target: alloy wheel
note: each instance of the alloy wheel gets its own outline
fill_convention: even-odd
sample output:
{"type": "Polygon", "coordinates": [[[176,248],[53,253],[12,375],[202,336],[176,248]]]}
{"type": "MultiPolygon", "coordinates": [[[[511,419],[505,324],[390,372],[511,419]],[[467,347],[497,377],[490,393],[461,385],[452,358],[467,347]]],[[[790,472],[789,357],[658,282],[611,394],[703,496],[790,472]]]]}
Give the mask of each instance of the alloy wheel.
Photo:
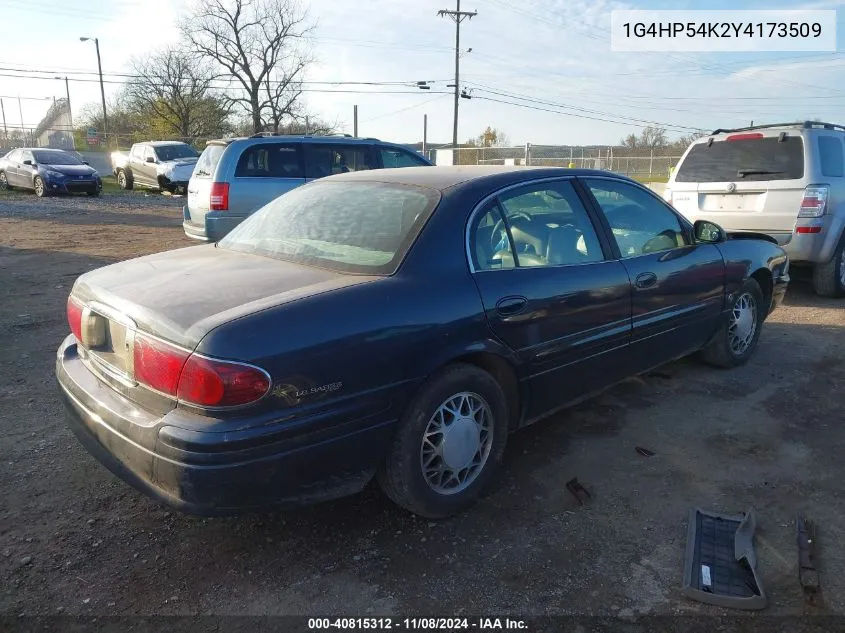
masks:
{"type": "Polygon", "coordinates": [[[736,301],[732,311],[728,331],[729,345],[733,354],[740,356],[746,352],[753,341],[757,326],[757,308],[755,298],[749,293],[745,291],[736,301]]]}
{"type": "Polygon", "coordinates": [[[432,490],[443,495],[456,494],[468,488],[477,478],[482,471],[489,456],[493,442],[493,418],[490,406],[479,394],[468,392],[462,392],[451,396],[439,406],[430,419],[424,431],[420,452],[420,463],[425,481],[432,490]]]}
{"type": "Polygon", "coordinates": [[[9,187],[8,186],[7,178],[5,173],[0,173],[0,190],[5,190],[9,187]]]}
{"type": "Polygon", "coordinates": [[[44,186],[43,182],[40,178],[36,178],[34,185],[36,195],[41,198],[44,194],[44,186]]]}
{"type": "Polygon", "coordinates": [[[118,182],[119,186],[122,190],[126,188],[126,177],[124,172],[120,171],[118,174],[118,182]]]}

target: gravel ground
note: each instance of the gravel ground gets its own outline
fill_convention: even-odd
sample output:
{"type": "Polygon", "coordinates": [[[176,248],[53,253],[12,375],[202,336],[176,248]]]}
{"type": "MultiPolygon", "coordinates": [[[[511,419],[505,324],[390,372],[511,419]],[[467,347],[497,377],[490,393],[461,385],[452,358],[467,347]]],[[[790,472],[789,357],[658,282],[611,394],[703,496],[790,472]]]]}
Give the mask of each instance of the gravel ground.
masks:
{"type": "Polygon", "coordinates": [[[721,372],[686,359],[623,383],[599,397],[511,436],[501,476],[477,508],[441,523],[420,520],[394,507],[373,488],[352,498],[282,514],[220,519],[192,519],[155,504],[104,471],[78,444],[65,427],[53,377],[54,353],[67,330],[63,306],[75,276],[113,261],[190,244],[181,232],[180,200],[140,194],[37,200],[31,195],[4,192],[0,196],[0,496],[0,615],[202,614],[240,615],[341,613],[346,615],[565,614],[593,615],[720,614],[724,611],[687,600],[680,593],[688,510],[694,506],[725,512],[757,511],[759,571],[770,598],[769,614],[845,613],[845,512],[842,409],[845,404],[845,301],[818,299],[803,283],[793,283],[784,306],[766,322],[756,355],[746,367],[721,372]],[[823,608],[806,607],[797,579],[794,519],[800,512],[817,522],[825,603],[823,608]],[[592,500],[580,507],[563,483],[576,476],[592,492],[592,500]],[[637,454],[636,445],[655,452],[651,458],[637,454]]]}

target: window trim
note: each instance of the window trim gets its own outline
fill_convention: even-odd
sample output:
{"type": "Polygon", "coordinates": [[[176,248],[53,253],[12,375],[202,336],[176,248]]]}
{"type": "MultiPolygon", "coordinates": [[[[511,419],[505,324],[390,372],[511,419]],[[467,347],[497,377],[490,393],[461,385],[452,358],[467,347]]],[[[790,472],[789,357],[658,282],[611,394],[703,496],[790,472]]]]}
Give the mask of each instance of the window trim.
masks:
{"type": "Polygon", "coordinates": [[[655,253],[642,254],[632,257],[623,257],[613,234],[612,229],[600,204],[593,194],[586,181],[591,180],[608,180],[630,185],[647,193],[662,206],[670,211],[677,219],[689,244],[664,251],[658,251],[659,254],[697,246],[694,236],[693,225],[681,214],[653,191],[636,181],[616,177],[600,175],[578,176],[579,183],[584,190],[584,194],[588,196],[589,202],[599,214],[604,234],[609,241],[614,255],[614,259],[621,261],[638,257],[655,255],[655,253]]]}
{"type": "MultiPolygon", "coordinates": [[[[290,141],[286,142],[263,141],[263,142],[246,145],[233,163],[231,180],[264,181],[297,180],[306,181],[305,173],[304,154],[303,143],[290,141]],[[301,175],[297,176],[237,176],[237,170],[241,159],[246,152],[254,148],[268,146],[286,146],[293,147],[297,154],[297,158],[301,175]]],[[[223,160],[222,154],[218,163],[223,160]]]]}
{"type": "Polygon", "coordinates": [[[615,247],[615,242],[608,242],[602,222],[607,222],[603,216],[596,216],[595,209],[591,208],[592,201],[584,198],[584,192],[580,189],[578,180],[574,175],[553,176],[517,182],[498,189],[482,198],[473,208],[469,215],[464,229],[465,233],[465,258],[468,265],[470,274],[474,274],[520,270],[527,270],[531,271],[585,266],[600,264],[613,259],[614,250],[608,250],[615,247]],[[548,266],[534,266],[520,267],[518,263],[518,255],[514,246],[506,214],[500,200],[500,196],[509,191],[532,185],[562,181],[570,182],[585,210],[602,250],[602,259],[595,261],[570,264],[560,264],[548,266]],[[472,253],[471,230],[476,217],[492,201],[497,205],[503,218],[512,250],[514,254],[515,264],[514,268],[488,269],[476,269],[472,253]],[[602,221],[597,225],[600,217],[602,221]]]}

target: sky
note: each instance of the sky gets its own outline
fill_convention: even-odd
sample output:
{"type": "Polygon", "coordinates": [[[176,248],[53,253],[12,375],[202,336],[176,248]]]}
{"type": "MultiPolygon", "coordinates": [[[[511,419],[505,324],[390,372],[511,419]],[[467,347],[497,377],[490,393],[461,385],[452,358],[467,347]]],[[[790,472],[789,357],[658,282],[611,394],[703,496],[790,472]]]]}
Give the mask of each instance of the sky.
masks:
{"type": "MultiPolygon", "coordinates": [[[[461,9],[479,14],[461,26],[461,84],[473,98],[460,100],[459,141],[476,136],[489,125],[505,133],[511,144],[611,144],[649,124],[665,126],[670,139],[694,130],[816,118],[845,124],[845,53],[642,53],[610,51],[610,10],[620,9],[837,9],[839,48],[845,45],[845,1],[722,0],[462,0],[461,9]]],[[[454,9],[456,0],[301,0],[315,26],[308,44],[315,61],[306,75],[309,82],[407,82],[389,88],[311,83],[305,96],[308,110],[352,133],[353,105],[358,105],[359,135],[406,143],[422,141],[424,113],[428,117],[428,142],[451,142],[454,101],[446,85],[454,82],[454,22],[436,15],[439,9],[454,9]],[[431,81],[431,90],[418,90],[415,82],[431,81]],[[318,90],[357,90],[361,92],[322,92],[318,90]]],[[[4,17],[0,24],[0,92],[8,125],[34,127],[41,120],[53,98],[65,96],[65,82],[54,78],[69,76],[70,99],[75,117],[85,105],[100,103],[94,42],[80,42],[79,36],[98,37],[108,97],[121,89],[119,73],[127,73],[130,58],[180,40],[177,20],[189,14],[192,0],[4,0],[4,17]]]]}

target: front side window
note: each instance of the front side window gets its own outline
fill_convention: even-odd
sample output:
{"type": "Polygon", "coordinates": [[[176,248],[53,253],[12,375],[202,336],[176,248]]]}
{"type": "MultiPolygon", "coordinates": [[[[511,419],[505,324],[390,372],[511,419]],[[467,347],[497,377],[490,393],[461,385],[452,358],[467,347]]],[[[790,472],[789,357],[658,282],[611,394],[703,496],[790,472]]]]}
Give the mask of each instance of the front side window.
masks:
{"type": "Polygon", "coordinates": [[[388,275],[394,272],[439,201],[441,195],[435,190],[416,186],[371,182],[326,182],[313,183],[293,190],[272,201],[239,225],[218,243],[218,247],[354,274],[388,275]]]}
{"type": "Polygon", "coordinates": [[[427,164],[422,158],[407,151],[391,148],[383,148],[379,150],[382,161],[383,168],[399,168],[419,166],[426,166],[427,164]]]}
{"type": "Polygon", "coordinates": [[[496,202],[488,204],[483,211],[477,214],[476,219],[470,229],[470,237],[469,244],[475,270],[494,270],[515,267],[515,259],[501,211],[496,202]]]}
{"type": "Polygon", "coordinates": [[[584,179],[585,183],[595,198],[607,219],[623,259],[682,247],[690,243],[685,231],[679,219],[671,209],[646,191],[634,185],[620,181],[600,179],[584,179]]]}
{"type": "Polygon", "coordinates": [[[169,161],[186,158],[194,158],[198,156],[198,154],[194,148],[186,144],[179,144],[175,145],[164,145],[157,147],[155,151],[160,161],[169,161]]]}
{"type": "Polygon", "coordinates": [[[306,165],[305,178],[319,178],[342,173],[373,169],[374,167],[370,158],[370,150],[364,146],[336,146],[319,143],[312,143],[305,146],[306,165]]]}
{"type": "Polygon", "coordinates": [[[264,143],[249,146],[243,151],[236,166],[235,177],[243,178],[254,177],[277,178],[303,178],[300,155],[300,148],[297,144],[264,143]]]}
{"type": "Polygon", "coordinates": [[[144,160],[148,162],[151,158],[155,163],[156,159],[156,155],[155,150],[150,146],[146,146],[144,153],[144,160]]]}

